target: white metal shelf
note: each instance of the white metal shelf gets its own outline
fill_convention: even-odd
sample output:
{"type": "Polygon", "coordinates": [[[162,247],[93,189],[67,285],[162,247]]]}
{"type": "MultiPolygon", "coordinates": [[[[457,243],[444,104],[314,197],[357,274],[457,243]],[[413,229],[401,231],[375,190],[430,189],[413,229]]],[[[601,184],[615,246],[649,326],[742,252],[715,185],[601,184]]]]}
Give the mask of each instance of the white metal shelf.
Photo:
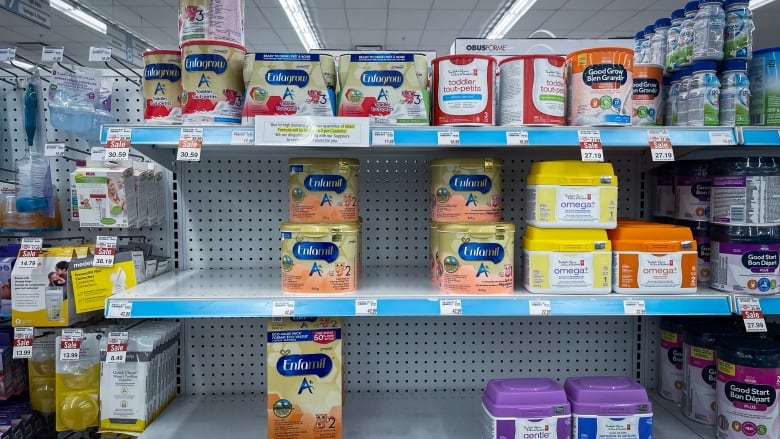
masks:
{"type": "MultiPolygon", "coordinates": [[[[343,438],[359,438],[364,437],[394,439],[467,438],[481,438],[481,395],[475,393],[470,395],[446,397],[347,397],[344,407],[343,438]]],[[[139,438],[144,439],[182,437],[194,439],[209,439],[215,437],[249,437],[266,438],[265,398],[231,399],[180,397],[158,419],[153,422],[139,438]]],[[[657,439],[710,439],[713,435],[712,429],[683,419],[678,406],[653,398],[654,409],[653,436],[657,439]]]]}
{"type": "Polygon", "coordinates": [[[647,315],[728,315],[732,313],[731,297],[727,294],[708,290],[686,295],[662,295],[649,293],[640,295],[535,295],[519,289],[512,294],[502,295],[452,295],[439,292],[431,284],[428,271],[421,267],[399,268],[365,271],[357,293],[330,295],[288,294],[280,292],[280,275],[278,269],[231,269],[180,270],[166,274],[108,299],[106,315],[111,317],[112,304],[131,304],[131,318],[246,317],[272,317],[275,301],[293,301],[295,316],[314,316],[318,315],[339,316],[441,316],[443,300],[460,299],[463,316],[532,316],[531,302],[549,301],[551,316],[584,316],[593,315],[616,316],[626,315],[625,300],[644,300],[647,315]],[[356,303],[362,300],[376,300],[375,313],[366,314],[356,303]]]}

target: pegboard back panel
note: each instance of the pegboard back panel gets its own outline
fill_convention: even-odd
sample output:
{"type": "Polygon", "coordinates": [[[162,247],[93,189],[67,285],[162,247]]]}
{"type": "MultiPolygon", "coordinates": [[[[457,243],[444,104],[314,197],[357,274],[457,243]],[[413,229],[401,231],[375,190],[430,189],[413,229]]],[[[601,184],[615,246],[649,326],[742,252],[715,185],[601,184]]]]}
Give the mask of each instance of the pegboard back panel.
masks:
{"type": "MultiPolygon", "coordinates": [[[[177,170],[181,218],[180,267],[185,268],[274,268],[278,266],[279,242],[279,225],[288,218],[288,185],[287,162],[292,157],[308,156],[307,152],[263,148],[254,153],[221,151],[217,154],[205,152],[200,163],[179,163],[177,170]]],[[[363,261],[366,266],[397,267],[405,266],[418,267],[427,266],[429,210],[429,163],[431,159],[453,157],[495,157],[503,159],[503,220],[513,222],[518,229],[516,243],[519,249],[525,218],[525,193],[526,179],[532,163],[539,160],[578,159],[579,150],[535,149],[505,149],[474,150],[395,150],[331,152],[314,151],[313,156],[355,158],[360,159],[360,191],[359,198],[363,237],[363,261]]],[[[642,173],[640,169],[641,156],[639,151],[607,151],[607,157],[613,165],[619,180],[619,216],[644,218],[642,173]]]]}
{"type": "MultiPolygon", "coordinates": [[[[355,394],[420,394],[450,392],[460,393],[481,392],[487,379],[506,377],[551,377],[562,381],[569,376],[616,375],[636,377],[634,360],[638,344],[634,318],[528,318],[344,318],[343,345],[344,385],[346,391],[355,394]]],[[[265,337],[265,319],[187,319],[184,324],[185,334],[182,353],[184,393],[197,396],[258,395],[264,393],[266,388],[265,337]]]]}

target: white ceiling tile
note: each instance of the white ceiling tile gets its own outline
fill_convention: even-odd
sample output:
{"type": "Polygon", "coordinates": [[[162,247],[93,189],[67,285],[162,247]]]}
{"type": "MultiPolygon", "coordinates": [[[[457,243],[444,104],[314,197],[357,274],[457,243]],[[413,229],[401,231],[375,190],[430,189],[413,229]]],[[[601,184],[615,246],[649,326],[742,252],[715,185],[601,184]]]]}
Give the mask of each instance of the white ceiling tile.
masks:
{"type": "MultiPolygon", "coordinates": [[[[476,6],[476,9],[497,11],[505,2],[505,0],[479,0],[476,6]]],[[[541,0],[537,3],[545,3],[550,0],[541,0]]],[[[554,1],[559,1],[557,0],[551,0],[554,1]]]]}
{"type": "Polygon", "coordinates": [[[433,0],[389,0],[389,9],[431,9],[433,2],[433,0]]]}
{"type": "Polygon", "coordinates": [[[347,15],[344,8],[340,9],[332,8],[334,9],[318,9],[312,13],[315,25],[320,28],[347,28],[347,15]]]}
{"type": "Polygon", "coordinates": [[[561,10],[557,11],[537,28],[546,29],[554,32],[563,30],[568,31],[581,26],[583,22],[591,17],[594,13],[594,11],[581,10],[561,10]]]}
{"type": "Polygon", "coordinates": [[[429,46],[427,47],[434,46],[445,44],[450,45],[458,35],[458,31],[432,30],[424,30],[420,43],[422,47],[429,46]]]}
{"type": "Polygon", "coordinates": [[[486,26],[489,22],[493,15],[493,12],[488,10],[473,10],[466,20],[464,24],[464,28],[476,28],[481,29],[486,26]]]}
{"type": "MultiPolygon", "coordinates": [[[[532,9],[541,10],[557,10],[562,8],[569,0],[538,0],[535,4],[532,9]]],[[[587,3],[587,1],[581,0],[573,0],[582,3],[587,3]]]]}
{"type": "Polygon", "coordinates": [[[282,8],[278,7],[275,8],[271,7],[267,7],[260,10],[262,15],[272,27],[276,29],[287,28],[293,28],[289,21],[286,14],[282,8]]]}
{"type": "Polygon", "coordinates": [[[271,25],[264,15],[257,9],[246,10],[244,24],[245,29],[249,28],[258,29],[267,29],[272,27],[271,25]]]}
{"type": "Polygon", "coordinates": [[[388,16],[388,30],[393,32],[411,30],[419,30],[424,29],[428,19],[429,11],[424,9],[407,9],[403,10],[399,9],[390,9],[388,16]]]}
{"type": "Polygon", "coordinates": [[[407,49],[411,50],[417,48],[423,33],[421,30],[414,31],[408,30],[401,33],[388,33],[386,41],[388,45],[406,50],[407,49]]]}
{"type": "Polygon", "coordinates": [[[634,11],[618,10],[607,10],[595,14],[585,21],[578,27],[584,31],[597,31],[602,33],[606,30],[612,29],[616,24],[624,21],[633,16],[636,13],[634,11]]]}
{"type": "Polygon", "coordinates": [[[475,8],[479,0],[435,0],[433,4],[433,9],[440,10],[470,10],[475,8]]]}
{"type": "Polygon", "coordinates": [[[141,16],[141,23],[146,25],[150,24],[163,27],[170,27],[175,30],[177,26],[178,14],[175,9],[164,7],[137,6],[133,9],[141,16]]]}
{"type": "MultiPolygon", "coordinates": [[[[389,0],[345,0],[345,5],[348,10],[354,8],[362,8],[383,9],[388,9],[389,0]]],[[[310,1],[310,5],[316,1],[310,1]]]]}
{"type": "Polygon", "coordinates": [[[376,30],[381,29],[385,29],[387,21],[386,15],[383,13],[378,15],[376,9],[351,9],[347,8],[347,16],[348,24],[350,29],[364,29],[368,30],[371,29],[376,30]]]}
{"type": "Polygon", "coordinates": [[[320,34],[326,44],[326,47],[330,49],[347,48],[351,47],[351,39],[349,30],[345,27],[344,28],[334,29],[320,29],[320,34]]]}
{"type": "Polygon", "coordinates": [[[571,32],[565,35],[566,38],[577,39],[594,39],[605,38],[605,31],[587,31],[578,29],[571,32]]]}
{"type": "Polygon", "coordinates": [[[386,33],[384,30],[357,30],[351,29],[350,34],[352,45],[384,45],[386,33]]]}
{"type": "Polygon", "coordinates": [[[537,29],[542,26],[540,25],[551,17],[555,12],[551,10],[538,10],[532,9],[522,17],[518,21],[513,28],[522,29],[528,29],[533,30],[537,29]]]}
{"type": "MultiPolygon", "coordinates": [[[[308,4],[309,8],[312,9],[316,7],[318,9],[344,9],[344,0],[303,0],[303,2],[308,4]]],[[[278,4],[278,0],[268,0],[273,1],[278,4]]]]}
{"type": "MultiPolygon", "coordinates": [[[[585,1],[581,0],[569,0],[562,5],[560,9],[567,10],[582,10],[586,9],[591,10],[601,11],[610,4],[614,0],[589,0],[585,1]]],[[[636,1],[631,1],[623,0],[624,3],[633,4],[636,10],[636,1]]],[[[540,0],[540,3],[547,3],[543,0],[540,0]]]]}
{"type": "Polygon", "coordinates": [[[458,30],[462,28],[468,16],[462,11],[452,10],[454,11],[437,10],[439,11],[432,11],[428,18],[425,27],[426,30],[430,29],[431,30],[458,30]]]}

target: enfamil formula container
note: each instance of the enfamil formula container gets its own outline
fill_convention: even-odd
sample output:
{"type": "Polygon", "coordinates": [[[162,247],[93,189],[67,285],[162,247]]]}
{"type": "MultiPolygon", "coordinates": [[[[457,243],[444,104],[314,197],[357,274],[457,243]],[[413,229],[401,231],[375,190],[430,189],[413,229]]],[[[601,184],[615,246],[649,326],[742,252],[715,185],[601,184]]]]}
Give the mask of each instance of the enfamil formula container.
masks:
{"type": "Polygon", "coordinates": [[[605,230],[585,229],[543,229],[528,226],[523,239],[523,286],[532,293],[577,294],[607,294],[611,291],[612,275],[612,258],[611,245],[605,230]]]}
{"type": "Polygon", "coordinates": [[[483,395],[483,439],[526,438],[571,439],[571,414],[570,405],[563,387],[551,378],[510,378],[489,380],[483,395]]]}
{"type": "Polygon", "coordinates": [[[528,224],[535,227],[546,228],[574,228],[611,229],[617,226],[617,202],[618,186],[617,177],[610,163],[593,163],[571,160],[536,162],[532,165],[527,181],[528,200],[527,204],[528,224]]]}
{"type": "Polygon", "coordinates": [[[567,379],[564,386],[572,408],[572,439],[609,438],[632,439],[652,439],[652,407],[645,388],[627,377],[617,376],[597,376],[595,377],[575,377],[567,379]]]}

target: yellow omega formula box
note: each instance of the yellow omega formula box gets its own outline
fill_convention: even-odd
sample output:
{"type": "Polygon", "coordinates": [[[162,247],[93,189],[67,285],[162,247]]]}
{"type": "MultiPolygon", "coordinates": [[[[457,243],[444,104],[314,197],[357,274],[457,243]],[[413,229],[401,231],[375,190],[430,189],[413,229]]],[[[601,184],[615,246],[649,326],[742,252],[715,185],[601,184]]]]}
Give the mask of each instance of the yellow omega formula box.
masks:
{"type": "Polygon", "coordinates": [[[273,318],[268,321],[267,338],[267,439],[340,439],[342,435],[342,407],[343,395],[342,372],[342,324],[339,318],[312,317],[308,318],[273,318]]]}

